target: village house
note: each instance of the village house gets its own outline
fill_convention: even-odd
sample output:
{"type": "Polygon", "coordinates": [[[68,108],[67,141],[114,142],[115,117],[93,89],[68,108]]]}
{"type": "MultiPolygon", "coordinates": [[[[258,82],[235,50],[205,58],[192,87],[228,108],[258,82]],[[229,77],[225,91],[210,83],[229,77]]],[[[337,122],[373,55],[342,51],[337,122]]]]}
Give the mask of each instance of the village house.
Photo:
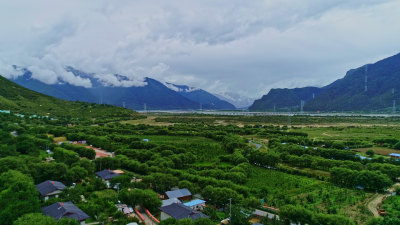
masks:
{"type": "Polygon", "coordinates": [[[200,199],[197,199],[193,200],[189,202],[183,203],[184,205],[193,209],[194,210],[203,210],[203,209],[205,206],[206,201],[200,199]]]}
{"type": "Polygon", "coordinates": [[[47,180],[37,185],[36,186],[37,191],[38,190],[41,195],[42,199],[45,201],[51,198],[58,197],[59,195],[66,187],[63,183],[57,181],[53,181],[47,180]]]}
{"type": "Polygon", "coordinates": [[[81,225],[85,225],[85,220],[90,217],[87,214],[81,210],[71,202],[57,202],[53,204],[45,207],[41,209],[44,215],[52,217],[57,221],[62,218],[73,218],[79,221],[81,225]]]}
{"type": "Polygon", "coordinates": [[[176,198],[172,198],[170,199],[162,200],[162,207],[165,206],[170,205],[174,203],[176,203],[180,204],[182,202],[178,199],[176,198]]]}
{"type": "Polygon", "coordinates": [[[202,217],[208,218],[208,216],[198,211],[194,210],[193,209],[182,204],[181,204],[174,203],[169,205],[158,208],[161,210],[161,221],[172,217],[178,220],[180,220],[186,218],[190,218],[193,220],[195,220],[199,218],[204,218],[202,217]]]}
{"type": "Polygon", "coordinates": [[[109,186],[110,188],[110,184],[109,181],[113,178],[122,175],[124,172],[120,170],[116,170],[104,169],[106,170],[99,171],[95,173],[95,174],[106,182],[108,188],[109,186]]]}
{"type": "Polygon", "coordinates": [[[400,154],[396,153],[392,153],[388,155],[393,158],[398,158],[396,159],[400,158],[400,154]]]}
{"type": "Polygon", "coordinates": [[[165,193],[169,199],[176,198],[182,201],[186,201],[190,200],[192,195],[190,191],[188,189],[184,188],[185,189],[180,189],[172,191],[168,191],[165,193]]]}

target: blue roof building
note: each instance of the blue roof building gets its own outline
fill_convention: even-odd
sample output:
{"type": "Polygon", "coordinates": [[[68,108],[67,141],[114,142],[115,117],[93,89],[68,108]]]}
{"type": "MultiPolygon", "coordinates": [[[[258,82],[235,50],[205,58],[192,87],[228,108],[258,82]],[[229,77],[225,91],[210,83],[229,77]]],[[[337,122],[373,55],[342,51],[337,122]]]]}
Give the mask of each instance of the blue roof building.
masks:
{"type": "Polygon", "coordinates": [[[194,200],[193,200],[189,202],[184,203],[184,205],[190,207],[198,205],[204,204],[207,202],[205,201],[200,199],[196,199],[194,200]]]}
{"type": "Polygon", "coordinates": [[[400,158],[400,154],[396,153],[392,153],[388,155],[392,156],[390,157],[396,158],[400,158]]]}

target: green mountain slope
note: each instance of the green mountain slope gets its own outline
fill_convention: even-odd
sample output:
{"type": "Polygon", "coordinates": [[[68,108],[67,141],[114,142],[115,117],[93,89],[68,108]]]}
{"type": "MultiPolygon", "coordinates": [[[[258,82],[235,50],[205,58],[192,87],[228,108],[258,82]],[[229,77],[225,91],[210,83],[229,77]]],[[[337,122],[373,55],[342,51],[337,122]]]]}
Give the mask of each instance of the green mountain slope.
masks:
{"type": "Polygon", "coordinates": [[[0,75],[0,110],[12,110],[10,111],[29,115],[33,114],[45,116],[45,115],[59,117],[95,118],[96,117],[124,117],[136,114],[134,111],[127,109],[106,105],[101,105],[89,103],[65,101],[30,90],[12,82],[0,75]]]}
{"type": "Polygon", "coordinates": [[[313,96],[317,96],[322,90],[322,89],[315,87],[304,87],[306,88],[282,89],[271,89],[269,93],[265,95],[260,99],[255,101],[249,108],[249,110],[254,111],[271,111],[275,110],[280,111],[297,110],[300,108],[301,100],[306,101],[312,100],[313,96]]]}
{"type": "Polygon", "coordinates": [[[309,87],[292,89],[272,89],[268,94],[263,96],[260,100],[256,100],[249,109],[253,111],[270,111],[275,104],[278,110],[285,111],[289,108],[296,111],[299,110],[300,99],[305,101],[304,111],[319,111],[323,112],[342,111],[384,112],[391,112],[394,105],[400,104],[400,53],[372,64],[365,65],[358,68],[349,70],[344,77],[324,87],[320,88],[309,87]],[[315,98],[312,98],[313,94],[315,98]]]}
{"type": "Polygon", "coordinates": [[[400,53],[391,57],[384,59],[373,64],[369,64],[347,72],[345,77],[334,82],[327,87],[326,90],[314,99],[306,104],[305,110],[310,111],[360,111],[391,112],[394,100],[399,104],[400,90],[400,53]],[[368,89],[364,89],[366,85],[368,89]]]}

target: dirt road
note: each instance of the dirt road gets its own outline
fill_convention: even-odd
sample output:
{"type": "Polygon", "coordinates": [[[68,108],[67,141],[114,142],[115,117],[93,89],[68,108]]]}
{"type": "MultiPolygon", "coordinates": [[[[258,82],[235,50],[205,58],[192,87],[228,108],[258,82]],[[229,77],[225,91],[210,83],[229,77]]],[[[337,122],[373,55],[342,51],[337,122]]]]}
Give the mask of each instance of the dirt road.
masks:
{"type": "Polygon", "coordinates": [[[392,186],[393,187],[389,189],[387,193],[383,194],[376,194],[376,196],[372,198],[372,199],[368,204],[367,206],[368,208],[374,216],[375,217],[380,217],[380,214],[378,213],[378,209],[381,205],[384,199],[390,196],[391,196],[394,191],[396,186],[400,186],[400,183],[396,183],[392,186]]]}

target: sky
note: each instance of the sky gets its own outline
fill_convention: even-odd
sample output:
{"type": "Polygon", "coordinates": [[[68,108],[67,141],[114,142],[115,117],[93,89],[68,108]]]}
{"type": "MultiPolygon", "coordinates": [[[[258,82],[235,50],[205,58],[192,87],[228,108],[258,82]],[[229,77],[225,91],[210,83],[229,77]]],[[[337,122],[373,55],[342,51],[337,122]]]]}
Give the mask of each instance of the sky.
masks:
{"type": "Polygon", "coordinates": [[[400,0],[394,0],[236,0],[204,0],[200,1],[178,0],[171,1],[159,0],[99,0],[93,1],[71,0],[1,0],[0,5],[0,74],[10,79],[21,75],[21,68],[32,70],[33,77],[46,83],[66,82],[78,86],[91,87],[90,80],[78,77],[66,71],[65,67],[70,66],[88,73],[92,73],[106,84],[114,86],[142,86],[144,77],[151,77],[163,82],[189,85],[222,95],[234,93],[243,97],[259,98],[273,88],[289,88],[309,86],[324,86],[345,75],[346,71],[390,56],[400,52],[400,0]],[[128,77],[130,81],[120,81],[113,74],[120,74],[128,77]],[[19,66],[15,70],[12,65],[19,66]]]}

